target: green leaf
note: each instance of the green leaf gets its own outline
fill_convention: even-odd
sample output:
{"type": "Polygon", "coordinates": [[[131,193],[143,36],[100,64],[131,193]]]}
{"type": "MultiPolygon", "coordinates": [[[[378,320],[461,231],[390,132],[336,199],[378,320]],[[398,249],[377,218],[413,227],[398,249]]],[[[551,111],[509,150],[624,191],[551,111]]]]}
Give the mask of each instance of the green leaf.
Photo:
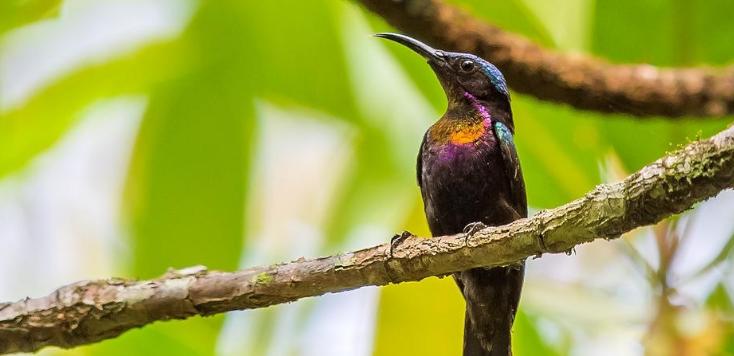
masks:
{"type": "Polygon", "coordinates": [[[599,118],[593,115],[586,115],[565,107],[542,102],[523,96],[516,96],[513,100],[513,111],[516,124],[516,141],[526,183],[529,205],[538,208],[548,208],[562,204],[580,196],[600,182],[597,163],[602,154],[605,142],[599,132],[598,126],[599,118]]]}
{"type": "Polygon", "coordinates": [[[354,166],[328,221],[326,229],[329,240],[328,248],[332,250],[343,244],[355,228],[361,225],[371,225],[384,226],[394,219],[404,211],[400,208],[407,205],[406,198],[412,197],[405,188],[418,190],[411,179],[396,168],[397,162],[385,157],[394,157],[394,153],[386,142],[386,138],[373,130],[365,129],[364,138],[356,142],[354,166]],[[391,205],[391,209],[380,209],[387,204],[391,205]]]}
{"type": "MultiPolygon", "coordinates": [[[[730,2],[722,1],[703,2],[669,1],[638,2],[634,1],[599,0],[595,2],[596,16],[593,28],[592,49],[595,54],[619,62],[639,62],[665,66],[676,65],[690,65],[702,62],[722,62],[724,51],[727,59],[731,59],[731,35],[734,31],[734,25],[731,21],[717,22],[701,16],[717,12],[726,17],[723,6],[731,7],[730,2]],[[713,57],[707,57],[707,53],[717,54],[713,57]]],[[[628,170],[634,171],[662,156],[666,152],[699,136],[706,137],[722,129],[727,125],[726,121],[696,120],[679,120],[674,122],[664,118],[628,119],[620,115],[609,115],[600,128],[603,135],[614,148],[628,170]]]]}
{"type": "Polygon", "coordinates": [[[521,34],[539,44],[550,47],[555,47],[555,43],[546,26],[541,19],[537,17],[533,11],[528,7],[524,1],[517,0],[501,1],[471,0],[450,0],[449,3],[453,3],[462,7],[466,7],[473,15],[505,30],[521,34]]]}
{"type": "Polygon", "coordinates": [[[513,355],[518,356],[527,356],[542,355],[547,356],[562,355],[559,351],[550,344],[544,340],[537,327],[537,319],[520,310],[516,316],[513,328],[513,355]]]}
{"type": "Polygon", "coordinates": [[[201,356],[214,354],[212,342],[218,335],[220,325],[224,317],[222,314],[204,319],[197,317],[183,321],[176,321],[158,322],[140,329],[131,330],[115,338],[98,343],[67,351],[71,355],[78,355],[82,354],[111,356],[140,355],[190,355],[201,356]]]}
{"type": "Polygon", "coordinates": [[[626,62],[637,62],[668,66],[675,65],[692,65],[700,63],[724,64],[731,60],[731,39],[734,34],[734,24],[729,20],[728,16],[734,8],[732,1],[722,0],[695,2],[673,0],[665,1],[631,1],[599,0],[595,2],[597,16],[594,27],[593,52],[615,61],[626,62]]]}
{"type": "Polygon", "coordinates": [[[460,355],[462,347],[464,306],[462,297],[452,278],[439,279],[432,277],[417,283],[408,283],[382,287],[376,329],[374,356],[409,355],[423,355],[427,356],[460,355]]]}
{"type": "Polygon", "coordinates": [[[151,277],[165,272],[167,268],[203,264],[211,268],[230,270],[235,268],[241,252],[243,233],[244,204],[249,152],[254,122],[252,98],[235,85],[225,85],[216,77],[222,74],[203,71],[175,81],[152,97],[149,109],[144,119],[133,162],[133,170],[130,177],[128,195],[132,215],[134,238],[134,274],[139,277],[151,277]]]}
{"type": "Polygon", "coordinates": [[[731,15],[734,11],[734,2],[727,0],[715,0],[692,2],[678,0],[682,7],[679,11],[677,26],[681,29],[690,32],[690,42],[686,48],[690,65],[702,63],[721,65],[728,64],[732,61],[731,39],[734,38],[734,25],[731,20],[731,15]]]}
{"type": "Polygon", "coordinates": [[[86,67],[65,76],[42,89],[27,101],[16,108],[0,113],[0,177],[20,169],[35,156],[55,143],[80,117],[80,112],[94,100],[127,94],[144,92],[158,83],[175,76],[192,64],[183,43],[178,41],[153,44],[142,49],[105,63],[86,67]]]}
{"type": "Polygon", "coordinates": [[[719,311],[725,315],[731,315],[734,310],[734,306],[732,298],[723,282],[718,283],[705,302],[708,309],[713,310],[719,311]]]}
{"type": "MultiPolygon", "coordinates": [[[[554,47],[564,50],[586,50],[589,45],[589,41],[590,33],[589,29],[590,21],[593,17],[593,2],[584,0],[520,0],[526,6],[526,10],[518,15],[525,17],[525,13],[530,13],[533,17],[535,22],[539,24],[534,27],[542,28],[548,33],[547,36],[555,43],[554,47]]],[[[551,47],[551,42],[547,43],[539,41],[535,42],[546,47],[551,47]]]]}
{"type": "MultiPolygon", "coordinates": [[[[190,44],[200,62],[188,72],[156,89],[151,98],[134,154],[126,198],[131,223],[134,276],[144,278],[159,275],[168,268],[202,264],[214,269],[231,270],[236,268],[243,250],[244,216],[255,124],[252,53],[248,44],[253,42],[254,31],[246,20],[249,14],[240,1],[219,1],[204,4],[181,39],[190,44]]],[[[120,353],[135,354],[135,350],[146,349],[155,354],[188,354],[182,348],[193,348],[187,334],[196,333],[194,354],[214,354],[222,318],[196,319],[172,326],[159,324],[146,327],[140,338],[120,349],[120,353]],[[165,343],[159,341],[158,334],[170,335],[165,343]]]]}
{"type": "Polygon", "coordinates": [[[669,1],[596,0],[594,12],[596,15],[592,30],[592,48],[593,52],[605,58],[618,62],[637,62],[661,65],[674,65],[673,55],[676,39],[673,35],[673,23],[671,19],[673,11],[669,1]]]}
{"type": "Polygon", "coordinates": [[[349,76],[336,15],[337,7],[342,5],[324,0],[302,2],[296,1],[287,3],[287,11],[283,11],[283,3],[272,1],[246,2],[247,13],[241,21],[247,21],[251,27],[254,35],[252,40],[245,43],[252,55],[251,79],[258,89],[258,93],[273,101],[283,104],[291,103],[317,109],[333,116],[348,119],[353,118],[356,110],[354,97],[349,76]]]}
{"type": "Polygon", "coordinates": [[[52,16],[57,16],[62,2],[61,0],[4,0],[0,2],[0,36],[5,32],[11,29],[52,16]]]}

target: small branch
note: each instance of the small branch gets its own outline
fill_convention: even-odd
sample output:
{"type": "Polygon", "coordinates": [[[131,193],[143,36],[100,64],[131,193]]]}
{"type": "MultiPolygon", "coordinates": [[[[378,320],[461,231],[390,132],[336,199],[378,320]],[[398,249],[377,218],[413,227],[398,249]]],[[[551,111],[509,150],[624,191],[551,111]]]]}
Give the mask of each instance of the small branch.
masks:
{"type": "Polygon", "coordinates": [[[577,245],[600,238],[613,239],[632,229],[654,223],[673,214],[679,213],[727,188],[734,187],[734,126],[711,138],[693,143],[643,168],[620,183],[601,185],[583,197],[565,205],[504,226],[487,228],[467,237],[463,235],[443,236],[430,239],[410,237],[397,247],[391,257],[389,243],[333,256],[247,269],[231,273],[208,271],[202,267],[170,272],[159,279],[144,281],[113,279],[81,282],[63,287],[46,297],[22,300],[14,303],[0,304],[0,353],[35,351],[49,345],[67,348],[115,337],[125,331],[160,320],[183,319],[196,315],[209,315],[235,310],[259,308],[324,294],[349,290],[365,286],[414,281],[476,267],[506,265],[545,253],[565,252],[577,245]]]}
{"type": "Polygon", "coordinates": [[[367,8],[383,18],[397,29],[443,49],[474,53],[496,64],[503,72],[512,88],[521,93],[532,95],[540,99],[566,103],[577,108],[605,112],[625,113],[638,116],[657,115],[675,118],[686,116],[723,116],[734,114],[734,66],[719,70],[705,68],[661,69],[647,64],[629,65],[615,65],[596,58],[575,54],[562,54],[543,48],[524,38],[483,22],[456,8],[437,0],[358,0],[367,8]]]}

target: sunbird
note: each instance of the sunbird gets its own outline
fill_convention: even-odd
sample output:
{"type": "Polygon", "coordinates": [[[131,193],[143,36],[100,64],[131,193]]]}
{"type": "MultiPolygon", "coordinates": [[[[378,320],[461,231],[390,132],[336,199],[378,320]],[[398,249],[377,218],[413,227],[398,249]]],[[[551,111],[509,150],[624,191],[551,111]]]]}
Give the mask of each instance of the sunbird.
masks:
{"type": "MultiPolygon", "coordinates": [[[[445,114],[428,129],[423,138],[417,160],[417,177],[430,230],[433,236],[451,235],[463,232],[470,234],[482,227],[502,225],[527,216],[527,204],[525,187],[518,156],[513,138],[514,126],[508,89],[503,75],[496,66],[472,54],[438,50],[408,36],[391,33],[380,33],[375,36],[394,41],[407,47],[424,57],[438,79],[445,93],[448,103],[445,114]]],[[[466,302],[463,348],[463,356],[511,356],[511,330],[517,310],[524,277],[524,261],[514,265],[488,268],[483,267],[457,272],[453,276],[466,302]]]]}

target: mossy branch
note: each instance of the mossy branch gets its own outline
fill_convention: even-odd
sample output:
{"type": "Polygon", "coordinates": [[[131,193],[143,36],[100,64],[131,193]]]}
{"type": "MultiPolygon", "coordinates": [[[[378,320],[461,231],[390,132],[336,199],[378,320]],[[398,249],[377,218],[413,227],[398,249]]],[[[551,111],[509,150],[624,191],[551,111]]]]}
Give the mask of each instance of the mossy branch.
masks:
{"type": "Polygon", "coordinates": [[[655,223],[668,216],[679,213],[727,188],[734,188],[734,126],[711,138],[693,143],[652,163],[619,183],[600,185],[583,197],[562,206],[504,226],[487,228],[468,236],[462,234],[432,238],[409,237],[391,252],[389,243],[339,255],[252,268],[230,273],[209,271],[204,266],[172,271],[157,279],[144,281],[113,279],[80,282],[62,287],[46,297],[24,299],[17,302],[0,304],[0,353],[35,351],[50,345],[68,348],[112,338],[128,330],[161,320],[183,319],[196,315],[209,315],[235,310],[260,308],[310,297],[368,286],[419,280],[481,266],[495,266],[511,264],[531,256],[568,251],[576,245],[598,239],[613,239],[634,228],[655,223]]]}

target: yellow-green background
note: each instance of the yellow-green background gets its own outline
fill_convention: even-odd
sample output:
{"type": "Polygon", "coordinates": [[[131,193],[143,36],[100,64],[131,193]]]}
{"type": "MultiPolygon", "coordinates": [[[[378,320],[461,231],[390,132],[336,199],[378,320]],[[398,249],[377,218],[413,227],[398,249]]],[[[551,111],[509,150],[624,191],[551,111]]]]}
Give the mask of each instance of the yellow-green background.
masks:
{"type": "MultiPolygon", "coordinates": [[[[119,260],[109,262],[118,276],[141,278],[157,277],[169,268],[201,264],[221,271],[297,257],[329,254],[388,240],[392,233],[406,229],[422,235],[428,234],[415,181],[415,157],[423,130],[442,112],[446,101],[428,66],[406,49],[369,37],[374,32],[393,31],[388,24],[351,1],[333,0],[290,1],[181,1],[181,31],[112,53],[106,59],[67,68],[32,91],[26,99],[0,108],[0,179],[22,185],[29,167],[77,127],[89,106],[103,100],[133,97],[143,103],[144,113],[130,148],[131,156],[120,193],[119,230],[125,231],[119,260]],[[264,179],[275,179],[258,170],[270,161],[285,165],[267,168],[276,175],[298,175],[279,154],[312,149],[296,140],[303,125],[330,132],[336,143],[320,155],[333,163],[312,167],[329,178],[313,187],[331,192],[325,202],[313,202],[324,210],[310,220],[318,241],[298,250],[298,233],[277,237],[283,241],[260,252],[254,239],[268,240],[262,212],[269,194],[263,194],[264,179]]],[[[725,65],[734,57],[734,2],[723,0],[700,1],[670,0],[451,0],[475,15],[555,50],[597,55],[613,62],[644,62],[662,66],[725,65]]],[[[671,122],[663,118],[635,119],[620,114],[606,115],[580,111],[513,93],[518,145],[532,210],[554,207],[579,196],[600,183],[640,168],[678,145],[723,129],[729,120],[687,119],[671,122]]],[[[463,305],[451,279],[433,279],[366,292],[373,317],[363,319],[364,352],[379,355],[451,355],[460,352],[463,305]]],[[[533,273],[532,260],[527,284],[533,284],[535,299],[525,300],[514,329],[516,356],[577,353],[595,349],[593,342],[583,342],[588,328],[603,330],[613,323],[629,323],[635,334],[618,336],[625,341],[642,339],[650,319],[645,315],[634,321],[601,318],[596,324],[575,325],[565,303],[578,303],[581,313],[599,313],[599,293],[624,307],[629,294],[611,295],[610,289],[594,290],[594,284],[533,273]],[[545,285],[554,285],[550,306],[537,301],[545,285]]],[[[154,324],[102,343],[60,353],[98,355],[204,355],[224,353],[221,344],[238,337],[233,325],[223,337],[224,315],[154,324]]],[[[330,304],[313,299],[300,302],[285,322],[282,307],[247,312],[248,328],[241,333],[254,343],[230,351],[235,354],[300,355],[303,349],[292,339],[305,337],[315,315],[330,304]],[[283,334],[275,331],[285,323],[293,332],[283,334]]],[[[12,41],[53,41],[23,34],[31,27],[69,20],[72,2],[83,8],[92,1],[3,0],[0,4],[0,37],[5,47],[12,41]]],[[[632,264],[620,242],[598,244],[617,253],[603,263],[584,257],[585,249],[563,259],[578,259],[577,269],[613,275],[611,266],[632,264]]],[[[721,285],[702,299],[705,304],[680,302],[692,310],[731,310],[729,266],[720,275],[721,285]]],[[[734,354],[730,324],[724,321],[715,325],[717,354],[734,354]]],[[[655,289],[639,276],[635,278],[650,299],[630,301],[655,312],[655,289]]],[[[275,205],[308,207],[309,203],[288,201],[286,192],[275,205]]],[[[50,292],[53,285],[40,283],[39,293],[50,292]]],[[[24,298],[7,287],[3,295],[24,298]]],[[[323,318],[323,322],[339,325],[339,318],[323,318]]],[[[322,343],[338,342],[318,333],[322,343]]],[[[15,238],[0,235],[0,242],[15,238]]]]}

